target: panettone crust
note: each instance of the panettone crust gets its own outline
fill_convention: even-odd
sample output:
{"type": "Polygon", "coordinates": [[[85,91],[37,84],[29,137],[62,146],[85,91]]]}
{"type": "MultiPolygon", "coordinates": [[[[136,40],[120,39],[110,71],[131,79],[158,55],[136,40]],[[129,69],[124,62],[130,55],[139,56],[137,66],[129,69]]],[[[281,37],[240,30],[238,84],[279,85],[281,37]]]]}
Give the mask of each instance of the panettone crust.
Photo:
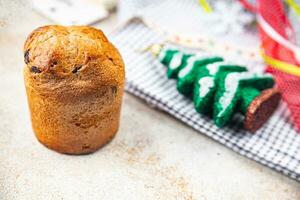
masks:
{"type": "Polygon", "coordinates": [[[24,76],[33,129],[39,141],[46,146],[59,152],[70,154],[83,154],[93,152],[111,140],[117,132],[119,125],[120,112],[125,78],[124,65],[122,58],[118,51],[107,39],[103,32],[94,28],[85,26],[44,26],[33,31],[28,37],[24,46],[24,60],[26,64],[24,71],[24,76]]]}

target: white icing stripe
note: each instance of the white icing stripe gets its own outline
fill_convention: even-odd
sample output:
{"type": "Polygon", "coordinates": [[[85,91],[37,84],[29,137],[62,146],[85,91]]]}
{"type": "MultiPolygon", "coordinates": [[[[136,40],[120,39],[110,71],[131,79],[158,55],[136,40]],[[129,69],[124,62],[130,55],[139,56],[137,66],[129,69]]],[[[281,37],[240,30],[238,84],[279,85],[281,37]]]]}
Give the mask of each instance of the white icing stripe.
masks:
{"type": "Polygon", "coordinates": [[[187,62],[187,64],[184,68],[180,70],[178,75],[180,79],[181,78],[185,76],[192,70],[195,60],[194,58],[189,58],[187,62]]]}
{"type": "Polygon", "coordinates": [[[183,53],[179,52],[178,52],[174,54],[173,55],[173,56],[169,65],[170,69],[174,69],[173,70],[179,67],[180,67],[180,66],[182,62],[183,57],[183,53]]]}
{"type": "Polygon", "coordinates": [[[219,70],[220,67],[226,65],[230,65],[232,64],[224,61],[222,61],[213,63],[207,65],[206,67],[209,72],[209,74],[213,76],[216,75],[219,70]]]}
{"type": "Polygon", "coordinates": [[[199,97],[203,98],[204,97],[205,97],[214,86],[214,78],[212,77],[206,76],[208,77],[204,77],[202,78],[198,81],[199,87],[199,97]]]}
{"type": "Polygon", "coordinates": [[[163,61],[166,55],[166,50],[164,49],[162,49],[159,54],[158,59],[161,61],[163,61]]]}
{"type": "Polygon", "coordinates": [[[255,78],[261,78],[272,77],[271,75],[267,74],[262,74],[247,72],[234,72],[229,74],[228,74],[225,79],[225,91],[222,97],[220,98],[219,103],[221,104],[222,108],[221,112],[218,115],[218,117],[222,116],[225,111],[232,101],[235,95],[238,88],[239,83],[241,80],[245,80],[255,78]]]}
{"type": "Polygon", "coordinates": [[[187,64],[184,68],[180,70],[178,75],[180,79],[181,78],[182,78],[186,76],[193,68],[195,62],[203,59],[208,57],[208,55],[207,54],[203,54],[199,55],[200,54],[196,54],[188,58],[187,63],[187,64]]]}

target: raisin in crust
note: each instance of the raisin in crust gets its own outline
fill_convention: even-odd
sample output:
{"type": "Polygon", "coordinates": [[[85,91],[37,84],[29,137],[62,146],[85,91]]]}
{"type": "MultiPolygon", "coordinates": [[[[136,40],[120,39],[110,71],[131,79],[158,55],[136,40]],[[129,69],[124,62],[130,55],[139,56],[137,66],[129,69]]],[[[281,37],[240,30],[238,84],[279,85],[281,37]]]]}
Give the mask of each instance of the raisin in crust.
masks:
{"type": "Polygon", "coordinates": [[[62,153],[73,154],[82,154],[94,152],[113,138],[118,130],[125,75],[123,61],[117,49],[108,41],[103,32],[94,28],[85,26],[44,26],[33,31],[28,37],[24,46],[24,60],[26,65],[24,69],[24,76],[33,129],[38,140],[43,144],[49,148],[62,153]]]}

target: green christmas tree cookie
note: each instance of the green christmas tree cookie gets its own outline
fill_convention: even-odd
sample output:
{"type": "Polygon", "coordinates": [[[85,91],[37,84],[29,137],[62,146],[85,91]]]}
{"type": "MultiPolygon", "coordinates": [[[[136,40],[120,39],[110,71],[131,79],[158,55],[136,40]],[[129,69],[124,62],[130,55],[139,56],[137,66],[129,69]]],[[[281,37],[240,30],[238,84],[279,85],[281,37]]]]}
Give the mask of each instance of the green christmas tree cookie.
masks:
{"type": "Polygon", "coordinates": [[[176,49],[160,48],[155,48],[154,54],[158,55],[160,60],[168,69],[167,74],[169,78],[177,78],[177,88],[180,93],[189,96],[193,95],[193,99],[196,111],[205,114],[212,115],[214,121],[217,126],[221,127],[228,123],[235,113],[241,113],[245,116],[244,123],[244,127],[248,130],[253,132],[260,128],[268,119],[276,108],[280,100],[280,94],[278,90],[273,88],[274,81],[271,75],[267,74],[260,74],[248,72],[245,67],[225,62],[221,57],[204,54],[186,54],[176,49]]]}

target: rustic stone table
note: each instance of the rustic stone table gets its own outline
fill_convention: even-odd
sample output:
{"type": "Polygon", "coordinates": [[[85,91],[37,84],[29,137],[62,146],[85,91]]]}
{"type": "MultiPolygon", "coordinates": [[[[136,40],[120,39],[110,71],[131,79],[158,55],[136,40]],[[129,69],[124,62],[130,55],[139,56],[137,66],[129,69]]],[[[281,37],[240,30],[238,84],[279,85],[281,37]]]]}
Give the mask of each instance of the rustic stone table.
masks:
{"type": "MultiPolygon", "coordinates": [[[[49,150],[37,142],[31,128],[22,75],[23,60],[22,49],[25,38],[36,27],[52,23],[32,10],[26,1],[6,0],[0,0],[0,84],[1,88],[0,103],[0,199],[6,200],[63,199],[75,200],[80,199],[139,199],[283,199],[295,199],[300,198],[300,184],[255,162],[240,156],[188,127],[164,113],[153,109],[142,101],[126,93],[123,104],[121,127],[119,133],[113,141],[94,154],[82,156],[74,156],[62,155],[49,150]]],[[[113,16],[95,26],[109,33],[116,24],[116,17],[113,16]]]]}

